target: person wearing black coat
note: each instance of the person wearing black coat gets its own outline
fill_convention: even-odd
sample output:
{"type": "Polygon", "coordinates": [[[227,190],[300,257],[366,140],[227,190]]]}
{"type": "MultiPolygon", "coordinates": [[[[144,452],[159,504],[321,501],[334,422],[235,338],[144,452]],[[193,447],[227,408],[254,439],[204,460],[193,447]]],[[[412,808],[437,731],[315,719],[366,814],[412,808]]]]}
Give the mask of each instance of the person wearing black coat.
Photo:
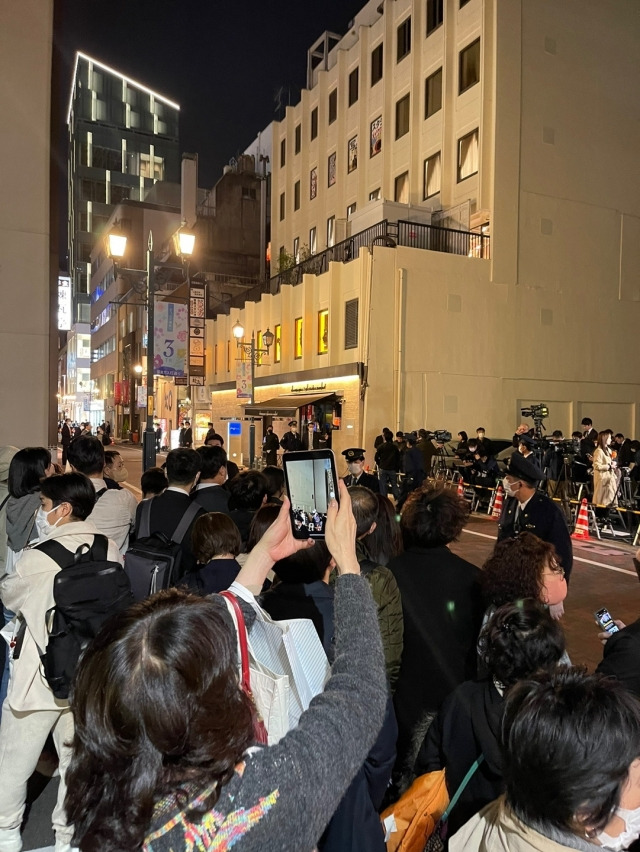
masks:
{"type": "Polygon", "coordinates": [[[303,449],[301,437],[297,429],[297,422],[293,420],[288,423],[290,431],[284,434],[280,442],[280,447],[286,452],[290,452],[299,451],[303,449]]]}
{"type": "Polygon", "coordinates": [[[184,583],[196,593],[203,596],[213,594],[227,589],[236,578],[241,568],[235,558],[241,550],[242,544],[239,530],[226,514],[211,512],[199,517],[193,526],[192,537],[192,544],[194,555],[198,563],[197,569],[185,576],[184,583]]]}
{"type": "Polygon", "coordinates": [[[469,516],[469,504],[452,491],[426,487],[411,494],[403,510],[401,525],[405,551],[390,561],[388,566],[394,575],[401,595],[404,621],[404,643],[401,668],[394,699],[399,729],[395,777],[412,773],[417,750],[433,717],[443,700],[462,682],[475,677],[477,670],[477,639],[484,611],[478,568],[450,551],[447,545],[459,536],[469,516]]]}
{"type": "MultiPolygon", "coordinates": [[[[617,620],[618,631],[606,637],[603,653],[603,658],[596,669],[596,673],[612,676],[618,680],[631,692],[640,699],[640,618],[628,626],[617,620]]],[[[640,550],[638,550],[633,560],[637,572],[640,579],[640,550]]],[[[599,635],[604,639],[604,634],[599,635]]]]}
{"type": "Polygon", "coordinates": [[[416,775],[444,768],[449,797],[453,796],[473,763],[482,754],[483,760],[471,778],[449,817],[448,832],[450,836],[484,806],[499,797],[504,790],[501,749],[501,729],[505,692],[515,683],[542,671],[553,672],[565,650],[563,631],[538,601],[526,599],[517,603],[506,604],[496,610],[482,634],[481,643],[488,676],[478,680],[464,682],[444,701],[421,746],[415,765],[416,775]]]}
{"type": "Polygon", "coordinates": [[[62,457],[61,461],[63,468],[66,466],[68,449],[72,439],[71,426],[71,422],[69,418],[66,418],[61,428],[62,457]]]}
{"type": "Polygon", "coordinates": [[[205,508],[207,512],[216,512],[229,513],[229,507],[230,493],[223,487],[227,479],[227,455],[221,446],[200,446],[196,451],[200,457],[202,464],[200,478],[195,490],[192,494],[192,498],[205,508]]]}
{"type": "Polygon", "coordinates": [[[506,476],[503,482],[507,496],[499,520],[498,541],[516,537],[520,532],[527,531],[554,545],[567,581],[569,582],[573,560],[571,539],[564,516],[559,506],[545,494],[535,489],[541,477],[540,470],[516,451],[511,457],[506,476]]]}

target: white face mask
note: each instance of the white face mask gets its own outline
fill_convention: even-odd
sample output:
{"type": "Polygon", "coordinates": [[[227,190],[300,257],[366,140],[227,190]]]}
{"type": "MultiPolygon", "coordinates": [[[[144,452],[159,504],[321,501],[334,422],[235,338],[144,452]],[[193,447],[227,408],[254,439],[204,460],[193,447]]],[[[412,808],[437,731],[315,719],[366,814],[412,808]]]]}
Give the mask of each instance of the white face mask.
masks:
{"type": "Polygon", "coordinates": [[[502,485],[504,490],[507,497],[515,497],[517,489],[514,490],[513,486],[505,476],[502,481],[502,485]]]}
{"type": "Polygon", "coordinates": [[[111,473],[111,478],[117,483],[125,482],[128,476],[128,472],[127,468],[123,466],[122,468],[118,469],[114,469],[111,473]]]}
{"type": "Polygon", "coordinates": [[[640,837],[640,808],[634,810],[630,810],[619,807],[615,812],[616,816],[620,818],[625,824],[624,830],[617,837],[612,837],[605,832],[601,832],[597,835],[597,839],[600,844],[613,852],[620,852],[627,849],[634,841],[640,837]]]}
{"type": "Polygon", "coordinates": [[[351,474],[356,477],[360,475],[363,470],[364,466],[362,462],[352,462],[348,464],[348,468],[351,474]]]}
{"type": "Polygon", "coordinates": [[[50,534],[57,526],[61,519],[58,519],[55,524],[51,525],[48,521],[48,516],[59,507],[55,507],[47,513],[41,506],[36,515],[35,523],[40,539],[50,534]]]}

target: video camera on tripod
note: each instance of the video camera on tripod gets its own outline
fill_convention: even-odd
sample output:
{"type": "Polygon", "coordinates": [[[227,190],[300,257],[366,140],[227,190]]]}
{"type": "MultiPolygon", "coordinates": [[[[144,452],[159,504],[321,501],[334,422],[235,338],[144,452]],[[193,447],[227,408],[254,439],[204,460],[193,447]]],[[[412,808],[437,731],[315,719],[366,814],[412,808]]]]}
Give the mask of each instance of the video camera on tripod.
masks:
{"type": "Polygon", "coordinates": [[[531,404],[529,407],[521,408],[521,417],[530,417],[534,420],[535,435],[536,439],[542,438],[542,426],[544,419],[549,416],[549,409],[547,405],[542,403],[538,404],[531,404]]]}
{"type": "Polygon", "coordinates": [[[432,440],[439,444],[446,444],[452,440],[452,433],[446,430],[436,430],[434,431],[427,431],[427,439],[432,440]]]}

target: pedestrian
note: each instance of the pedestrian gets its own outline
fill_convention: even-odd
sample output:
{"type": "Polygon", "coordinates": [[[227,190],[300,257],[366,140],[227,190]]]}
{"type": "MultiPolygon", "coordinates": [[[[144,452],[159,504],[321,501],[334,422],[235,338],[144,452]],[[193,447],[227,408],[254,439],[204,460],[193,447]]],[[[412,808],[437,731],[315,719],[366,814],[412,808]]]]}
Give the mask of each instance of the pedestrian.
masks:
{"type": "Polygon", "coordinates": [[[72,435],[71,422],[69,418],[66,417],[61,429],[61,434],[62,456],[61,461],[63,468],[66,467],[68,450],[72,439],[72,435]]]}
{"type": "Polygon", "coordinates": [[[156,451],[157,453],[161,451],[162,445],[163,429],[159,422],[156,422],[155,427],[155,433],[156,451]]]}
{"type": "Polygon", "coordinates": [[[273,426],[269,425],[266,430],[266,433],[263,439],[263,450],[265,465],[270,466],[276,466],[278,460],[277,453],[280,446],[280,442],[278,436],[274,431],[273,426]]]}
{"type": "Polygon", "coordinates": [[[596,506],[602,507],[616,505],[616,498],[618,483],[615,465],[610,449],[612,434],[608,429],[598,434],[597,445],[593,455],[593,481],[594,485],[593,502],[596,506]]]}
{"type": "Polygon", "coordinates": [[[179,442],[181,447],[191,448],[193,443],[193,433],[191,425],[189,420],[185,420],[184,423],[183,429],[180,430],[180,438],[179,442]]]}
{"type": "Polygon", "coordinates": [[[380,493],[386,497],[390,492],[393,496],[395,501],[399,499],[398,474],[400,467],[400,451],[393,439],[393,434],[390,430],[385,428],[383,431],[383,441],[378,445],[375,455],[375,461],[378,467],[380,486],[380,493]]]}
{"type": "Polygon", "coordinates": [[[292,452],[302,450],[302,441],[297,429],[297,423],[294,419],[288,422],[289,432],[284,434],[280,441],[280,445],[284,452],[292,452]]]}

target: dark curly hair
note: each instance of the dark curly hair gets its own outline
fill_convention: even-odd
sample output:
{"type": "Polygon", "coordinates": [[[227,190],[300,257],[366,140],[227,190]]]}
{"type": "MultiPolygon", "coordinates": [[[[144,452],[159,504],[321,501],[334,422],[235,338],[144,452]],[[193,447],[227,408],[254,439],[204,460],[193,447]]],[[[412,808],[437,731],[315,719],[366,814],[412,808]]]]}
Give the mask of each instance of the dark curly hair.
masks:
{"type": "Polygon", "coordinates": [[[494,677],[507,689],[521,679],[535,675],[539,671],[553,672],[565,650],[564,634],[559,622],[551,618],[547,609],[538,601],[530,598],[500,606],[490,618],[480,635],[480,646],[489,674],[494,677]]]}
{"type": "Polygon", "coordinates": [[[212,807],[253,738],[252,702],[239,688],[236,663],[236,640],[230,617],[218,595],[202,598],[174,589],[161,592],[108,621],[80,660],[72,698],[74,721],[73,755],[67,775],[66,814],[75,827],[74,844],[89,852],[130,852],[141,847],[153,816],[154,803],[169,792],[179,790],[190,782],[204,788],[217,781],[216,790],[203,806],[205,812],[212,807]]]}
{"type": "Polygon", "coordinates": [[[499,606],[526,598],[540,600],[543,587],[543,573],[546,566],[551,564],[552,560],[557,560],[555,549],[552,544],[543,541],[532,533],[523,532],[514,539],[508,539],[497,543],[494,552],[484,565],[481,575],[482,590],[486,603],[499,606]]]}
{"type": "Polygon", "coordinates": [[[458,538],[470,514],[470,507],[467,501],[457,495],[454,491],[434,486],[425,486],[411,493],[403,509],[400,524],[405,549],[414,546],[428,548],[446,545],[458,538]]]}

